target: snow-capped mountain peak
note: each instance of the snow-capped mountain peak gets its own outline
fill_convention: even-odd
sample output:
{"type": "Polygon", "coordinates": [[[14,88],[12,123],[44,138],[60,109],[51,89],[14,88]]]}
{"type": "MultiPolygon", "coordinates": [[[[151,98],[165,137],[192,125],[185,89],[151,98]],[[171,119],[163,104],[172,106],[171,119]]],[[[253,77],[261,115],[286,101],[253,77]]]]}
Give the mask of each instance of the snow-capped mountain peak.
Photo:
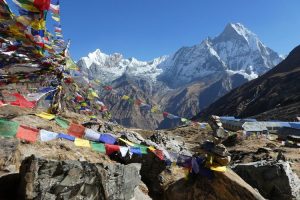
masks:
{"type": "Polygon", "coordinates": [[[156,76],[160,74],[162,70],[157,68],[157,64],[158,65],[168,57],[164,56],[160,57],[148,62],[146,61],[140,61],[133,57],[125,59],[121,53],[116,53],[109,55],[102,53],[100,49],[97,49],[93,52],[88,54],[88,56],[82,58],[78,61],[78,65],[82,68],[81,69],[89,74],[89,77],[100,79],[104,82],[111,82],[120,77],[125,73],[129,76],[145,77],[151,81],[151,82],[156,81],[156,76]]]}

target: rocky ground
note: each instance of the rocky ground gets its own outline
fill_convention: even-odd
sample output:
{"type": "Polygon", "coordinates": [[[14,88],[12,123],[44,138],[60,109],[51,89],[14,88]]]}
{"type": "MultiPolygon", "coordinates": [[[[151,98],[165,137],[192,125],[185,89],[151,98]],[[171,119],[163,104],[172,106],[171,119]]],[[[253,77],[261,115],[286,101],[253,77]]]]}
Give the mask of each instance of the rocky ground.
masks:
{"type": "MultiPolygon", "coordinates": [[[[229,169],[224,173],[214,172],[213,180],[201,175],[191,174],[187,177],[185,169],[173,165],[167,166],[165,162],[160,160],[153,154],[123,158],[119,155],[108,156],[104,154],[97,153],[88,148],[77,148],[73,142],[59,139],[49,142],[26,143],[15,139],[8,139],[0,138],[0,199],[130,199],[135,200],[146,199],[164,199],[168,200],[191,199],[277,199],[273,197],[279,192],[283,193],[282,199],[298,199],[299,180],[292,170],[300,176],[300,163],[299,154],[300,149],[283,147],[280,143],[266,138],[254,138],[242,139],[236,138],[226,144],[232,156],[232,162],[233,170],[229,169]],[[250,173],[264,174],[264,170],[272,171],[271,178],[277,174],[276,184],[281,182],[288,186],[281,190],[270,184],[263,182],[263,178],[255,178],[262,183],[255,182],[250,178],[247,169],[250,173]],[[250,163],[261,160],[275,162],[267,165],[250,163]],[[277,162],[278,157],[291,163],[291,170],[288,163],[283,161],[277,162]],[[267,166],[262,169],[254,166],[267,166]],[[248,163],[250,167],[241,165],[248,163]],[[261,184],[268,185],[266,189],[261,184]],[[239,163],[241,167],[236,167],[239,163]]],[[[201,129],[197,126],[186,126],[173,129],[152,131],[137,129],[131,129],[98,119],[97,127],[90,127],[106,132],[112,133],[119,137],[121,135],[134,143],[158,146],[163,149],[187,155],[204,155],[199,146],[203,141],[212,139],[212,131],[209,126],[201,129]]],[[[66,133],[67,131],[58,126],[55,122],[42,119],[34,115],[35,111],[10,106],[8,107],[0,107],[0,116],[37,128],[66,133]]],[[[89,121],[88,117],[70,112],[65,112],[60,115],[71,121],[82,123],[89,121]]]]}

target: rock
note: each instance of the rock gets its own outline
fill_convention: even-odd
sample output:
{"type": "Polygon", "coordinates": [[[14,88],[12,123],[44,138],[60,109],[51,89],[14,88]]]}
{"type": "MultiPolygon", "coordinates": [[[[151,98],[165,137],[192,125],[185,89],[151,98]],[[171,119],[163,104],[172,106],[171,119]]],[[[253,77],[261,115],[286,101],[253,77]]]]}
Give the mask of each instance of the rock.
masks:
{"type": "Polygon", "coordinates": [[[209,178],[198,175],[198,176],[189,177],[187,181],[184,177],[172,183],[168,183],[164,196],[164,200],[228,200],[245,200],[243,199],[252,200],[262,200],[264,199],[260,194],[244,181],[235,173],[229,169],[224,173],[215,173],[215,177],[211,180],[209,178]]]}
{"type": "Polygon", "coordinates": [[[257,162],[243,164],[238,164],[233,167],[233,170],[239,175],[248,183],[253,187],[258,189],[263,196],[271,200],[280,199],[300,199],[300,181],[296,174],[292,171],[288,162],[281,161],[275,162],[277,161],[261,161],[257,162]]]}
{"type": "Polygon", "coordinates": [[[279,151],[276,159],[277,161],[282,160],[282,161],[286,161],[286,158],[282,152],[283,151],[279,151]]]}
{"type": "Polygon", "coordinates": [[[101,163],[93,164],[86,162],[73,161],[69,160],[63,161],[48,160],[31,156],[24,160],[20,169],[20,173],[19,198],[22,199],[91,199],[126,200],[132,199],[135,195],[136,189],[140,183],[140,178],[138,170],[135,166],[125,165],[114,163],[109,163],[105,164],[101,163]]]}
{"type": "Polygon", "coordinates": [[[13,173],[18,172],[18,170],[20,166],[20,152],[18,148],[19,144],[19,141],[15,138],[2,138],[4,139],[0,139],[0,177],[4,174],[9,173],[13,173]]]}

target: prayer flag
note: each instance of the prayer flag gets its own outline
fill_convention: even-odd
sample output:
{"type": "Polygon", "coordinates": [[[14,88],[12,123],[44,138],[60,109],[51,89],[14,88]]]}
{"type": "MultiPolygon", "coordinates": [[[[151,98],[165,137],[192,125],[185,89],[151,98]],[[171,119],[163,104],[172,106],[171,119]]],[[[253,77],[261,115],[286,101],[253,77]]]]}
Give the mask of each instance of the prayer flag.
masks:
{"type": "Polygon", "coordinates": [[[54,132],[48,131],[42,129],[41,131],[40,129],[40,137],[41,141],[46,142],[56,139],[57,139],[59,134],[54,132]]]}
{"type": "Polygon", "coordinates": [[[157,150],[152,146],[149,146],[148,149],[151,151],[157,150]]]}
{"type": "Polygon", "coordinates": [[[129,141],[122,138],[118,138],[119,140],[130,146],[135,146],[135,144],[129,141]]]}
{"type": "Polygon", "coordinates": [[[40,10],[40,11],[49,10],[50,6],[50,0],[34,0],[34,6],[40,10]]]}
{"type": "Polygon", "coordinates": [[[151,110],[152,113],[156,113],[158,111],[158,107],[157,106],[153,106],[151,109],[151,110]]]}
{"type": "Polygon", "coordinates": [[[128,147],[124,147],[120,146],[120,150],[122,158],[123,157],[125,157],[129,149],[128,147]]]}
{"type": "Polygon", "coordinates": [[[114,144],[116,142],[116,138],[109,134],[102,133],[104,134],[101,134],[99,141],[107,144],[114,144]]]}
{"type": "Polygon", "coordinates": [[[35,142],[37,140],[37,136],[39,132],[39,130],[37,129],[32,128],[21,125],[20,125],[18,129],[18,131],[16,136],[17,138],[25,140],[31,142],[35,142]]]}
{"type": "Polygon", "coordinates": [[[39,114],[35,114],[35,115],[40,117],[44,119],[51,120],[55,118],[55,115],[43,112],[39,114]]]}
{"type": "Polygon", "coordinates": [[[68,130],[68,134],[76,137],[80,138],[84,135],[85,127],[79,124],[71,123],[68,130]]]}
{"type": "Polygon", "coordinates": [[[193,157],[192,160],[192,169],[195,174],[198,174],[199,172],[199,165],[197,161],[197,158],[193,157]]]}
{"type": "Polygon", "coordinates": [[[167,112],[163,112],[163,117],[167,118],[165,117],[167,117],[169,113],[167,112]]]}
{"type": "Polygon", "coordinates": [[[97,143],[93,142],[91,144],[91,148],[95,151],[102,153],[106,153],[105,145],[101,143],[97,143]]]}
{"type": "Polygon", "coordinates": [[[111,154],[120,150],[120,146],[117,145],[105,144],[106,152],[107,155],[111,155],[111,154]]]}
{"type": "Polygon", "coordinates": [[[86,128],[85,131],[85,133],[84,138],[88,140],[95,141],[99,141],[100,139],[101,134],[100,136],[100,134],[91,129],[86,128]]]}
{"type": "Polygon", "coordinates": [[[17,122],[9,121],[2,119],[0,119],[0,135],[4,137],[15,137],[15,136],[17,133],[19,126],[19,124],[17,122]]]}
{"type": "Polygon", "coordinates": [[[55,120],[57,124],[63,128],[68,129],[69,128],[69,124],[71,124],[66,120],[60,117],[55,117],[55,120]]]}
{"type": "Polygon", "coordinates": [[[70,135],[60,133],[58,136],[58,138],[66,139],[67,140],[74,141],[75,139],[75,137],[70,135]]]}
{"type": "Polygon", "coordinates": [[[142,155],[140,147],[130,147],[130,152],[134,154],[142,155]]]}
{"type": "Polygon", "coordinates": [[[144,145],[136,144],[135,143],[134,147],[140,147],[141,153],[143,154],[147,154],[148,153],[147,149],[148,151],[148,147],[144,145]]]}
{"type": "Polygon", "coordinates": [[[12,105],[21,107],[26,108],[32,108],[36,105],[35,104],[29,101],[24,97],[20,94],[19,93],[15,93],[11,95],[14,96],[16,99],[16,101],[9,103],[12,105]]]}
{"type": "Polygon", "coordinates": [[[85,147],[91,147],[90,144],[91,143],[87,140],[78,138],[75,138],[74,144],[76,145],[74,146],[85,147]]]}
{"type": "Polygon", "coordinates": [[[190,156],[183,155],[179,155],[177,161],[177,165],[183,167],[187,168],[191,168],[192,166],[192,157],[190,156]]]}
{"type": "Polygon", "coordinates": [[[164,160],[164,155],[162,151],[160,150],[153,150],[155,151],[151,151],[161,160],[164,160]]]}
{"type": "Polygon", "coordinates": [[[226,166],[222,166],[214,163],[214,164],[210,166],[210,169],[214,171],[221,172],[225,172],[227,170],[226,166]]]}
{"type": "Polygon", "coordinates": [[[125,95],[120,99],[124,100],[128,100],[130,97],[126,95],[125,95]]]}

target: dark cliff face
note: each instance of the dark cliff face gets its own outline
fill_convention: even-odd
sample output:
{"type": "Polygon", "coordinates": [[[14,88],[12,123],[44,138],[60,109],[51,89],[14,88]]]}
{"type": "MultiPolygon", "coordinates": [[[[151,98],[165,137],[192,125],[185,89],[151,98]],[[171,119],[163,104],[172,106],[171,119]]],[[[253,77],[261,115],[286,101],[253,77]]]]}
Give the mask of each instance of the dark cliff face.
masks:
{"type": "MultiPolygon", "coordinates": [[[[229,93],[212,104],[206,109],[198,114],[194,119],[205,118],[212,114],[219,115],[232,115],[240,117],[245,117],[254,116],[264,112],[276,109],[283,107],[296,106],[295,109],[300,101],[300,46],[298,46],[290,53],[288,57],[274,68],[262,76],[239,87],[233,90],[229,93]]],[[[272,118],[277,118],[276,113],[272,113],[272,118]]],[[[287,119],[287,117],[282,115],[278,116],[278,117],[287,119]]],[[[268,115],[263,118],[267,119],[268,115]]],[[[292,119],[295,116],[291,116],[292,119]]]]}

